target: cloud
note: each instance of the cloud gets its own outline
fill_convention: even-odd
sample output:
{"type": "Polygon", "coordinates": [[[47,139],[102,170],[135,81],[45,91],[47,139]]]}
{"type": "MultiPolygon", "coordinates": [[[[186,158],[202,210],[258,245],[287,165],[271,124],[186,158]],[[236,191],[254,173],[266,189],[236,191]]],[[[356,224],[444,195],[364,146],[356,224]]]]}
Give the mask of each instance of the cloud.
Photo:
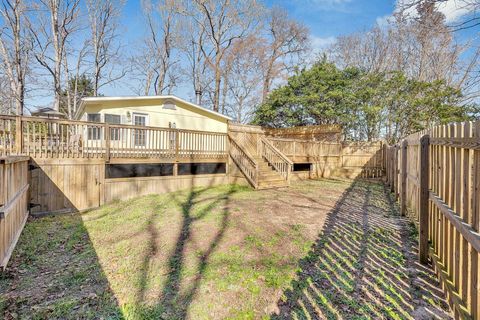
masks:
{"type": "Polygon", "coordinates": [[[317,53],[322,51],[324,50],[335,43],[337,39],[333,36],[325,37],[320,37],[314,36],[312,35],[310,39],[311,41],[313,51],[317,52],[317,53]]]}
{"type": "Polygon", "coordinates": [[[475,8],[474,4],[470,2],[463,0],[449,0],[438,4],[438,10],[444,14],[446,18],[446,22],[449,23],[456,22],[465,16],[469,14],[474,12],[475,8]]]}
{"type": "MultiPolygon", "coordinates": [[[[468,0],[445,0],[447,1],[438,2],[437,5],[438,10],[445,15],[446,23],[452,23],[457,22],[466,16],[474,12],[475,10],[475,5],[472,1],[468,0]]],[[[405,9],[405,14],[413,18],[417,15],[415,6],[408,6],[416,0],[397,0],[395,10],[405,9]]],[[[392,15],[387,15],[383,16],[377,17],[376,22],[381,27],[388,25],[389,20],[392,19],[392,15]]]]}
{"type": "MultiPolygon", "coordinates": [[[[446,22],[449,23],[455,22],[474,11],[474,4],[469,0],[445,0],[447,1],[438,2],[437,5],[438,10],[444,14],[446,19],[446,22]]],[[[411,3],[411,0],[397,0],[397,9],[403,5],[411,3]]],[[[411,7],[408,11],[412,14],[416,14],[416,11],[414,7],[411,7]]]]}
{"type": "Polygon", "coordinates": [[[390,21],[393,17],[392,15],[385,15],[376,18],[376,24],[381,27],[387,27],[390,21]]]}

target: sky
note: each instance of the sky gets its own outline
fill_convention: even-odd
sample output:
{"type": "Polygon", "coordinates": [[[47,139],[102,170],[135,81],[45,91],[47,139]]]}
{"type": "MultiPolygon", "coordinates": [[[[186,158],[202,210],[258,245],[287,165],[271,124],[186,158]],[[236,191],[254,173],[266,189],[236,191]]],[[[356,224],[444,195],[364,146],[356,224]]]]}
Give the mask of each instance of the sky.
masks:
{"type": "MultiPolygon", "coordinates": [[[[269,7],[277,6],[285,8],[293,19],[303,22],[310,29],[312,47],[318,52],[335,42],[336,38],[342,35],[365,31],[373,27],[376,23],[381,24],[386,23],[399,4],[406,0],[264,0],[265,5],[269,7]]],[[[120,23],[120,36],[123,46],[124,53],[128,56],[135,52],[135,48],[140,44],[145,26],[143,22],[140,0],[126,0],[120,23]]],[[[468,16],[469,10],[460,5],[463,0],[447,0],[440,8],[449,23],[455,23],[464,19],[468,16]]],[[[109,96],[123,96],[136,94],[132,89],[131,79],[125,79],[102,89],[102,94],[109,96]]],[[[193,93],[190,88],[185,86],[177,89],[174,93],[184,99],[193,100],[193,93]]],[[[30,105],[34,110],[35,106],[44,106],[49,104],[47,97],[38,98],[30,105]]],[[[475,30],[468,30],[457,34],[460,39],[464,40],[471,36],[475,30]]]]}

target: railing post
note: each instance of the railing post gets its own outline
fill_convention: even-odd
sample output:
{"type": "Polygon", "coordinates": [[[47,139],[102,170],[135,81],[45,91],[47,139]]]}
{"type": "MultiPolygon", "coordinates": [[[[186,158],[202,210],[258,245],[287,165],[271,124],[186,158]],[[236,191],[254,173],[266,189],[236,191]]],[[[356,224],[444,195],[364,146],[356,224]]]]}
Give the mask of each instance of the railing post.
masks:
{"type": "Polygon", "coordinates": [[[179,160],[179,132],[176,128],[172,130],[174,130],[175,142],[175,161],[178,162],[179,160]]]}
{"type": "Polygon", "coordinates": [[[110,159],[110,150],[111,134],[110,127],[108,123],[106,123],[104,127],[105,133],[106,152],[106,161],[109,161],[110,159]]]}
{"type": "Polygon", "coordinates": [[[17,116],[15,117],[16,121],[16,125],[15,142],[15,147],[16,153],[17,155],[22,153],[23,147],[23,127],[22,118],[21,116],[17,116]]]}
{"type": "Polygon", "coordinates": [[[406,200],[407,194],[406,190],[407,186],[407,153],[408,143],[407,139],[402,141],[401,150],[401,188],[400,200],[401,210],[401,215],[405,217],[407,209],[406,200]]]}
{"type": "Polygon", "coordinates": [[[430,169],[429,158],[429,149],[430,139],[429,135],[424,135],[420,140],[420,179],[419,183],[420,189],[419,223],[419,259],[420,263],[425,264],[428,262],[428,255],[429,245],[428,241],[429,215],[429,173],[430,169]]]}
{"type": "Polygon", "coordinates": [[[292,158],[295,162],[296,152],[296,143],[297,142],[293,141],[293,156],[292,158]]]}

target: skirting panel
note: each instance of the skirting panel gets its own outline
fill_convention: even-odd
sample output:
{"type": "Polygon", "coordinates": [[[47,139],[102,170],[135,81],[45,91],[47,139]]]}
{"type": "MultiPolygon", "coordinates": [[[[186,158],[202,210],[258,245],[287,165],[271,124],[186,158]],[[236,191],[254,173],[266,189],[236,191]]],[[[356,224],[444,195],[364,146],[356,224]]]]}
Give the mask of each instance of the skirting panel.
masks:
{"type": "Polygon", "coordinates": [[[132,198],[150,194],[159,194],[197,187],[214,186],[230,183],[230,178],[225,174],[217,174],[213,175],[200,175],[178,176],[155,177],[135,178],[105,179],[105,204],[116,200],[126,200],[132,198]]]}

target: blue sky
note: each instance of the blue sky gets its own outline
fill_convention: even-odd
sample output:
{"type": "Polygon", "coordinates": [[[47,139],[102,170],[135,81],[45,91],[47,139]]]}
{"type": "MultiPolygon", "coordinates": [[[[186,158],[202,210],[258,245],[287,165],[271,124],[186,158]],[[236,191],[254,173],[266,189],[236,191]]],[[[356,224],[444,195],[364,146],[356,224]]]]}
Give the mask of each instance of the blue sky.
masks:
{"type": "Polygon", "coordinates": [[[266,2],[268,6],[280,6],[286,8],[292,17],[306,24],[310,29],[314,43],[318,45],[327,44],[332,41],[338,36],[369,29],[375,24],[376,20],[392,13],[395,7],[396,1],[392,0],[280,0],[278,1],[270,0],[266,2]]]}

